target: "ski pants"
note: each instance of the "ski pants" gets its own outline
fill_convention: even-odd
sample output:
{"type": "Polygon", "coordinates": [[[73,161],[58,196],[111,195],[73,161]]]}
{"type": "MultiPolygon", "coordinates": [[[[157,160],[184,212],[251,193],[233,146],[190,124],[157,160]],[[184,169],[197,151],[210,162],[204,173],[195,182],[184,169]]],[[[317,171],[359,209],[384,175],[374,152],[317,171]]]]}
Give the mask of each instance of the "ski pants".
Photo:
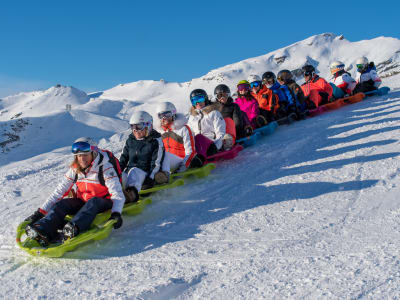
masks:
{"type": "Polygon", "coordinates": [[[211,156],[217,153],[218,151],[217,147],[216,146],[212,140],[208,138],[201,134],[197,134],[195,137],[195,142],[196,152],[201,155],[205,158],[209,156],[211,156]]]}
{"type": "Polygon", "coordinates": [[[51,209],[46,216],[36,223],[37,228],[49,238],[49,241],[57,237],[57,230],[63,228],[66,223],[65,219],[66,215],[75,215],[70,222],[74,223],[78,228],[80,232],[86,231],[90,226],[97,214],[105,211],[111,209],[113,204],[111,200],[105,198],[93,197],[86,202],[77,198],[65,198],[57,202],[51,209]]]}

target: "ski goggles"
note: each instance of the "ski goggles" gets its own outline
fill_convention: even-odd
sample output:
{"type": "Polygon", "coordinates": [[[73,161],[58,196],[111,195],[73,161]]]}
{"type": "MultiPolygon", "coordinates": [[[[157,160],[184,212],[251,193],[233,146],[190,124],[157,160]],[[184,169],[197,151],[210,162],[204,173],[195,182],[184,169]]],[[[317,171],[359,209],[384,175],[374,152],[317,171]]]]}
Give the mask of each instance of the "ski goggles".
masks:
{"type": "Polygon", "coordinates": [[[261,86],[261,82],[257,81],[250,83],[250,87],[252,88],[261,86]]]}
{"type": "Polygon", "coordinates": [[[230,93],[217,93],[216,95],[216,99],[219,99],[226,98],[230,97],[230,93]]]}
{"type": "Polygon", "coordinates": [[[197,103],[205,102],[206,98],[205,100],[205,96],[199,95],[200,96],[195,96],[191,98],[191,102],[193,106],[196,106],[197,103]]]}
{"type": "Polygon", "coordinates": [[[170,119],[172,118],[174,114],[170,111],[164,111],[166,112],[162,112],[158,113],[158,117],[160,120],[165,119],[170,119]]]}
{"type": "Polygon", "coordinates": [[[77,142],[72,145],[72,147],[71,152],[75,155],[81,153],[87,153],[95,149],[88,143],[86,142],[77,142]]]}
{"type": "Polygon", "coordinates": [[[356,66],[358,70],[360,70],[364,69],[364,64],[357,64],[356,66]]]}
{"type": "Polygon", "coordinates": [[[142,123],[135,124],[131,124],[131,129],[135,131],[141,131],[148,127],[149,127],[149,123],[145,122],[140,122],[142,123]]]}
{"type": "Polygon", "coordinates": [[[250,90],[250,85],[246,83],[242,83],[244,84],[239,84],[237,87],[238,91],[246,91],[250,90]]]}

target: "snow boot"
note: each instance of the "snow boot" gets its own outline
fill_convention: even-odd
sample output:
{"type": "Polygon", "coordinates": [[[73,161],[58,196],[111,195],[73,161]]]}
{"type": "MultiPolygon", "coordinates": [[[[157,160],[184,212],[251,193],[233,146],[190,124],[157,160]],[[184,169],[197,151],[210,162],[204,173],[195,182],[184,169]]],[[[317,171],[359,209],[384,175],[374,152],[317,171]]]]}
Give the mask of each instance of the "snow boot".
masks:
{"type": "Polygon", "coordinates": [[[70,222],[68,222],[64,227],[62,231],[63,241],[64,242],[67,240],[72,238],[78,235],[79,233],[79,229],[74,223],[70,222]]]}
{"type": "Polygon", "coordinates": [[[49,240],[47,236],[38,229],[35,225],[31,224],[30,224],[26,226],[25,231],[27,236],[32,239],[37,241],[42,247],[47,247],[49,244],[49,240]]]}
{"type": "Polygon", "coordinates": [[[164,171],[160,171],[156,173],[154,177],[155,183],[156,184],[165,184],[169,182],[169,173],[164,171]]]}
{"type": "Polygon", "coordinates": [[[130,186],[123,190],[125,197],[125,203],[129,203],[136,202],[139,200],[139,195],[137,190],[136,187],[132,186],[130,186]]]}

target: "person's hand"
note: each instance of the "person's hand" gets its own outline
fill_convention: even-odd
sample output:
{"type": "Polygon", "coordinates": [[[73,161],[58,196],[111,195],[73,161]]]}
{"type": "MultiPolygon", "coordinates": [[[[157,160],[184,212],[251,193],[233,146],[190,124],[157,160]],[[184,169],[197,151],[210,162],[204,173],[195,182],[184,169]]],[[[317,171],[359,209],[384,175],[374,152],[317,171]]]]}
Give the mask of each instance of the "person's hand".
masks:
{"type": "Polygon", "coordinates": [[[113,226],[115,230],[116,229],[117,229],[121,227],[123,223],[122,217],[120,213],[118,212],[113,212],[110,217],[109,220],[116,220],[116,221],[113,226]]]}
{"type": "Polygon", "coordinates": [[[38,221],[44,217],[44,214],[39,210],[41,209],[39,209],[35,211],[32,215],[28,217],[23,221],[28,222],[30,223],[28,224],[30,224],[34,223],[38,221]]]}
{"type": "Polygon", "coordinates": [[[251,126],[247,125],[248,126],[245,126],[244,130],[246,137],[251,136],[253,133],[253,128],[251,126]]]}

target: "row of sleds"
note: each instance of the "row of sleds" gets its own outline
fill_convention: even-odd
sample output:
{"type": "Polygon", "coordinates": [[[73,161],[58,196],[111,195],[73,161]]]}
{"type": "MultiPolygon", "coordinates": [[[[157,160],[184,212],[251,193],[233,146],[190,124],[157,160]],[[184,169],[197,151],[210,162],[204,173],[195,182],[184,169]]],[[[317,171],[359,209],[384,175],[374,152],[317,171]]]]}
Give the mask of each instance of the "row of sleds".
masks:
{"type": "MultiPolygon", "coordinates": [[[[140,191],[140,197],[139,201],[125,205],[122,212],[123,214],[132,216],[140,214],[152,201],[149,195],[155,192],[180,186],[184,184],[186,179],[193,176],[200,179],[208,176],[212,170],[216,167],[215,162],[232,159],[236,157],[243,148],[254,145],[262,137],[272,134],[278,126],[278,122],[274,121],[263,127],[254,130],[252,136],[238,140],[235,146],[229,150],[221,152],[207,158],[206,163],[203,167],[195,169],[190,169],[184,172],[171,174],[169,183],[163,185],[159,185],[147,190],[140,191]]],[[[108,211],[97,215],[89,230],[84,232],[73,238],[63,242],[56,242],[52,243],[46,248],[41,247],[38,242],[27,237],[25,233],[25,228],[28,222],[23,222],[18,226],[16,240],[18,246],[25,251],[34,256],[53,257],[62,257],[67,251],[72,251],[80,245],[92,241],[102,240],[106,238],[111,234],[115,220],[109,220],[111,212],[108,211]]],[[[365,93],[359,93],[321,106],[308,112],[308,117],[313,117],[344,106],[362,101],[368,95],[386,95],[391,89],[387,87],[383,87],[377,90],[365,93]]],[[[73,216],[67,216],[70,220],[73,216]]]]}

